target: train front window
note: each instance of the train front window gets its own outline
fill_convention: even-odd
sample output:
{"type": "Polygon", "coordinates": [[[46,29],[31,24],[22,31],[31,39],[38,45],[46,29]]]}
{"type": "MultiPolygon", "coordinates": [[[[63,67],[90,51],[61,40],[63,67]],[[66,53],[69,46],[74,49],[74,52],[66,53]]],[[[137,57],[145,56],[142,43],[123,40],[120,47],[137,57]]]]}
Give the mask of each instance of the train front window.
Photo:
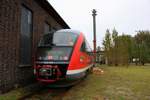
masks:
{"type": "Polygon", "coordinates": [[[37,56],[37,60],[66,60],[64,61],[69,60],[72,50],[72,47],[62,47],[54,46],[50,48],[40,47],[38,49],[37,56]]]}
{"type": "Polygon", "coordinates": [[[42,38],[38,46],[37,55],[37,60],[69,60],[70,56],[71,56],[72,50],[78,36],[78,34],[71,33],[67,32],[63,33],[64,32],[54,32],[56,33],[45,34],[42,38]]]}
{"type": "Polygon", "coordinates": [[[60,46],[62,45],[69,46],[73,46],[77,38],[77,34],[69,33],[56,32],[53,37],[53,43],[60,46]]]}
{"type": "Polygon", "coordinates": [[[57,33],[53,33],[44,35],[40,42],[39,46],[49,46],[53,45],[58,46],[73,46],[75,43],[78,36],[78,34],[71,33],[67,32],[63,33],[64,32],[55,32],[57,33]]]}

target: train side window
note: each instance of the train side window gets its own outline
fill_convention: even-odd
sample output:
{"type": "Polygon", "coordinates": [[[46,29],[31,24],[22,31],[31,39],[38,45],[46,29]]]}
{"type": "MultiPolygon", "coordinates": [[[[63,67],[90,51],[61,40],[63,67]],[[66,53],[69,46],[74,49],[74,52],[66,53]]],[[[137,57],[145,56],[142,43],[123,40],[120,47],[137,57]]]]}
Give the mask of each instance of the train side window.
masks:
{"type": "Polygon", "coordinates": [[[87,43],[87,39],[85,43],[86,43],[86,52],[91,53],[89,52],[93,52],[92,51],[88,42],[87,43]]]}
{"type": "Polygon", "coordinates": [[[80,51],[85,52],[86,50],[86,45],[85,41],[84,41],[81,46],[80,51]]]}

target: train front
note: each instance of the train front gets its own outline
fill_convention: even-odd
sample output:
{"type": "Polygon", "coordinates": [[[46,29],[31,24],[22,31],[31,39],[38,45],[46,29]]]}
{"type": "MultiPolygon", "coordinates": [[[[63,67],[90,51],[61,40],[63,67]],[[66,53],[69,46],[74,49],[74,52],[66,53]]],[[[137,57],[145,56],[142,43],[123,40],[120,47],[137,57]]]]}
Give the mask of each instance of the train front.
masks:
{"type": "Polygon", "coordinates": [[[36,76],[38,81],[45,83],[54,83],[58,82],[60,83],[66,81],[66,74],[70,59],[71,59],[72,51],[73,53],[73,48],[77,39],[78,35],[79,34],[75,34],[68,32],[57,31],[57,32],[44,35],[40,41],[39,45],[38,45],[36,57],[34,67],[34,72],[36,76]]]}

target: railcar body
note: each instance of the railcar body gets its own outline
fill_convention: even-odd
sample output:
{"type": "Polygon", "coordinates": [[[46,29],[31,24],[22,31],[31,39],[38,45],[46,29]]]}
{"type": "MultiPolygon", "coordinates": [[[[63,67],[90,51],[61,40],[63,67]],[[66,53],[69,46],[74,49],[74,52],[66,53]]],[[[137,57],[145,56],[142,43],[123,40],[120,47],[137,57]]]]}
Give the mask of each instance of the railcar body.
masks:
{"type": "Polygon", "coordinates": [[[65,85],[73,83],[80,79],[85,77],[93,65],[92,58],[94,58],[90,55],[91,49],[86,40],[83,34],[84,33],[82,33],[78,31],[74,31],[70,29],[62,29],[64,30],[60,30],[53,33],[45,34],[40,41],[39,45],[38,46],[34,63],[34,72],[38,81],[45,83],[52,84],[65,85]]]}

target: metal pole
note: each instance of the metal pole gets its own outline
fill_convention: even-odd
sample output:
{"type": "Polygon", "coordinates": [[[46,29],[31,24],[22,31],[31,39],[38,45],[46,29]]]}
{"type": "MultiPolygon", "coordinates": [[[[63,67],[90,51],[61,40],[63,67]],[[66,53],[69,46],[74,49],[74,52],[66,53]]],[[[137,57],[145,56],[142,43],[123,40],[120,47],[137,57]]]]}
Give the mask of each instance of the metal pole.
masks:
{"type": "Polygon", "coordinates": [[[96,11],[94,8],[92,12],[93,20],[93,38],[94,38],[93,42],[94,50],[93,49],[94,57],[94,66],[96,62],[96,14],[97,16],[96,11]]]}

